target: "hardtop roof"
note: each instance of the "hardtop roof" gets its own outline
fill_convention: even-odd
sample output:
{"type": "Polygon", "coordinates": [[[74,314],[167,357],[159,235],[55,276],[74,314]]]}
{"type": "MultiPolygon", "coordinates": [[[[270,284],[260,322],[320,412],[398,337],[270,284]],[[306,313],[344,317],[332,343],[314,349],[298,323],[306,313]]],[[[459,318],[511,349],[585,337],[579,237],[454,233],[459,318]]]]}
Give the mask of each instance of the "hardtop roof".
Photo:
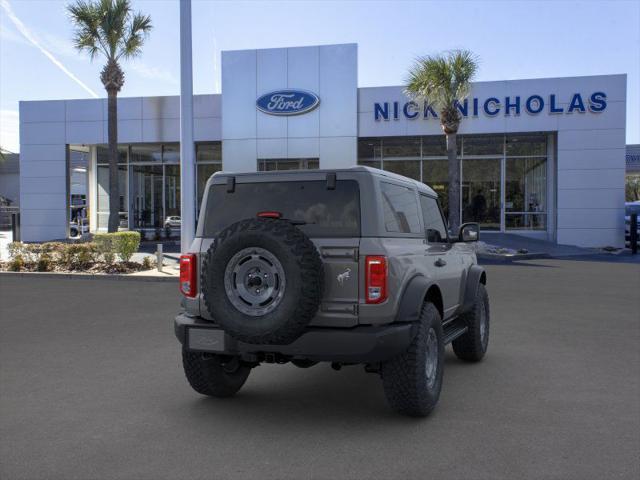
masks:
{"type": "Polygon", "coordinates": [[[429,186],[421,182],[395,173],[361,165],[351,167],[334,169],[292,170],[267,171],[253,172],[238,172],[220,171],[215,173],[213,177],[237,177],[258,176],[267,178],[273,176],[291,176],[299,174],[305,174],[305,176],[314,175],[322,176],[328,173],[353,172],[361,172],[384,178],[401,182],[415,187],[421,192],[438,197],[437,193],[429,186]]]}

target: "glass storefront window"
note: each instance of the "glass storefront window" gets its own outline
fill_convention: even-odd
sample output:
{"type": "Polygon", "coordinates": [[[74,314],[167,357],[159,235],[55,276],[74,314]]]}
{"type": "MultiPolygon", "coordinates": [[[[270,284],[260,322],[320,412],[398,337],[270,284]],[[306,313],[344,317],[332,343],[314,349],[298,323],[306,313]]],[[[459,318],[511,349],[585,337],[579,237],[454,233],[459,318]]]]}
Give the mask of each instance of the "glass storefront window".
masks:
{"type": "Polygon", "coordinates": [[[162,228],[164,219],[164,215],[162,202],[163,194],[163,165],[131,165],[131,187],[132,205],[131,205],[133,220],[132,224],[134,228],[162,228]]]}
{"type": "Polygon", "coordinates": [[[383,139],[382,146],[382,156],[383,160],[390,159],[419,159],[421,155],[421,141],[420,137],[389,137],[383,139]]]}
{"type": "Polygon", "coordinates": [[[515,214],[509,213],[505,215],[505,227],[509,230],[546,230],[547,226],[547,217],[546,213],[535,213],[515,214]]]}
{"type": "MultiPolygon", "coordinates": [[[[108,146],[102,145],[98,145],[96,149],[96,156],[97,164],[109,164],[109,153],[108,146]]],[[[128,147],[119,145],[118,148],[118,164],[127,164],[128,147]]]]}
{"type": "Polygon", "coordinates": [[[222,162],[221,142],[217,142],[215,143],[204,143],[196,145],[196,163],[207,162],[222,162]]]}
{"type": "MultiPolygon", "coordinates": [[[[444,135],[440,135],[438,136],[426,136],[422,137],[422,153],[423,157],[434,156],[446,156],[446,139],[444,135]]],[[[460,146],[460,139],[458,136],[458,151],[460,151],[459,144],[460,146]]]]}
{"type": "Polygon", "coordinates": [[[506,156],[546,156],[547,152],[547,142],[546,135],[542,134],[520,134],[518,135],[507,135],[506,140],[506,156]]]}
{"type": "Polygon", "coordinates": [[[180,201],[180,165],[166,165],[164,175],[164,186],[165,208],[165,217],[174,216],[181,216],[180,201]]]}
{"type": "Polygon", "coordinates": [[[163,163],[180,163],[180,149],[179,144],[165,144],[162,148],[163,153],[162,158],[163,163]]]}
{"type": "Polygon", "coordinates": [[[212,163],[208,164],[197,164],[197,207],[196,209],[198,213],[200,208],[205,189],[206,183],[211,176],[218,171],[220,171],[222,168],[220,163],[212,163]]]}
{"type": "Polygon", "coordinates": [[[505,212],[546,212],[546,178],[547,160],[544,158],[528,158],[506,159],[505,186],[505,212]]]}
{"type": "Polygon", "coordinates": [[[384,163],[384,170],[402,175],[419,181],[421,180],[420,165],[420,160],[385,160],[384,163]]]}
{"type": "Polygon", "coordinates": [[[375,138],[362,138],[358,140],[358,164],[374,168],[381,169],[382,167],[381,162],[382,154],[381,139],[375,138]]]}
{"type": "MultiPolygon", "coordinates": [[[[109,167],[106,165],[97,165],[97,218],[98,228],[102,228],[106,229],[108,227],[109,207],[109,167]]],[[[128,194],[127,169],[127,165],[119,165],[118,170],[119,208],[119,213],[120,217],[119,224],[119,228],[128,228],[128,194]]]]}
{"type": "Polygon", "coordinates": [[[463,156],[466,157],[476,155],[502,155],[504,148],[504,135],[470,135],[463,137],[463,156]]]}
{"type": "Polygon", "coordinates": [[[462,192],[462,222],[477,222],[484,230],[501,230],[501,159],[464,159],[463,163],[461,188],[462,192]]]}
{"type": "Polygon", "coordinates": [[[438,195],[439,199],[445,218],[448,218],[448,189],[449,185],[448,176],[448,160],[424,160],[422,167],[422,181],[434,190],[438,195]]]}
{"type": "Polygon", "coordinates": [[[131,156],[130,161],[131,163],[142,162],[146,163],[151,162],[155,162],[160,163],[162,160],[162,145],[158,144],[139,144],[131,146],[131,156]]]}
{"type": "MultiPolygon", "coordinates": [[[[547,200],[546,196],[547,174],[547,133],[528,133],[524,134],[470,135],[457,135],[457,154],[463,161],[461,172],[461,212],[463,221],[472,221],[480,223],[483,229],[497,230],[512,229],[546,229],[547,200]]],[[[446,218],[448,216],[448,162],[446,158],[446,140],[444,134],[438,136],[362,138],[358,139],[358,164],[385,169],[424,182],[437,192],[446,218]]]]}
{"type": "Polygon", "coordinates": [[[258,171],[290,170],[313,169],[319,169],[319,159],[309,158],[304,158],[300,159],[258,159],[258,171]]]}

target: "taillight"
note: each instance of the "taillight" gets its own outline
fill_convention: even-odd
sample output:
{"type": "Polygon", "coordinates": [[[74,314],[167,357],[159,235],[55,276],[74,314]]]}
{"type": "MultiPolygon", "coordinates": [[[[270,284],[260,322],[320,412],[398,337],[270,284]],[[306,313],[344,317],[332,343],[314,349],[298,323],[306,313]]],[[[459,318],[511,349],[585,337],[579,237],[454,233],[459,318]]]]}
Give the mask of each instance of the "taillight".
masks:
{"type": "Polygon", "coordinates": [[[278,219],[282,217],[282,213],[275,211],[263,211],[257,213],[257,216],[263,218],[273,218],[278,219]]]}
{"type": "Polygon", "coordinates": [[[369,304],[375,304],[384,302],[387,298],[387,261],[385,256],[366,256],[365,261],[365,286],[366,296],[365,301],[369,304]]]}
{"type": "Polygon", "coordinates": [[[180,276],[179,280],[180,284],[180,292],[187,297],[195,297],[197,294],[197,258],[195,254],[184,254],[180,256],[180,276]]]}

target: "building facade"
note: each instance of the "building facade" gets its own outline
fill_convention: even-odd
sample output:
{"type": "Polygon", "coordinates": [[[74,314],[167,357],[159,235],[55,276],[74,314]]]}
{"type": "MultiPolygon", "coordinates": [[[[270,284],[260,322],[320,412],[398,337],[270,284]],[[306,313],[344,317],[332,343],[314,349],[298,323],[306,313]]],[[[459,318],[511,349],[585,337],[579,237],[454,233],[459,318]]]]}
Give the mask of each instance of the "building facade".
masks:
{"type": "MultiPolygon", "coordinates": [[[[623,245],[624,213],[626,74],[474,83],[469,98],[458,106],[463,118],[457,144],[461,165],[461,213],[464,221],[478,221],[485,232],[512,232],[565,244],[586,246],[623,245]]],[[[448,185],[445,143],[437,113],[427,103],[406,97],[401,86],[358,88],[356,44],[222,52],[222,95],[194,95],[194,127],[198,201],[209,176],[219,170],[242,172],[260,170],[311,168],[340,168],[360,164],[388,170],[426,182],[441,194],[445,209],[448,185]]],[[[30,242],[66,237],[71,212],[69,166],[85,162],[87,173],[87,214],[93,231],[106,228],[108,213],[107,120],[106,99],[24,102],[20,104],[22,238],[30,242]]],[[[121,227],[136,229],[161,229],[168,216],[179,216],[182,208],[198,209],[198,204],[180,206],[179,97],[120,98],[118,104],[121,227]]]]}

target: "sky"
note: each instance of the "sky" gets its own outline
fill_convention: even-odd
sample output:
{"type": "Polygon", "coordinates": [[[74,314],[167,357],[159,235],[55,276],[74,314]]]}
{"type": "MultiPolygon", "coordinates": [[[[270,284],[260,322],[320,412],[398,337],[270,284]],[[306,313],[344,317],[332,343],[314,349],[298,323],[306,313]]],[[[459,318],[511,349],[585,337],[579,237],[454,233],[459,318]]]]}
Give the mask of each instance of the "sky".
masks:
{"type": "MultiPolygon", "coordinates": [[[[578,1],[392,1],[234,1],[192,0],[194,93],[220,93],[220,50],[230,50],[344,43],[358,43],[358,83],[360,87],[402,84],[407,70],[416,56],[458,48],[470,49],[480,58],[480,69],[476,79],[482,81],[627,73],[627,143],[640,143],[640,0],[578,1]]],[[[86,54],[76,52],[71,43],[73,29],[65,10],[68,0],[0,0],[0,146],[11,151],[18,151],[18,101],[26,100],[87,98],[107,96],[98,78],[103,63],[99,58],[92,63],[86,54]]],[[[134,9],[150,15],[154,26],[141,58],[123,63],[126,79],[120,96],[179,95],[179,5],[177,0],[132,0],[134,9]]]]}

